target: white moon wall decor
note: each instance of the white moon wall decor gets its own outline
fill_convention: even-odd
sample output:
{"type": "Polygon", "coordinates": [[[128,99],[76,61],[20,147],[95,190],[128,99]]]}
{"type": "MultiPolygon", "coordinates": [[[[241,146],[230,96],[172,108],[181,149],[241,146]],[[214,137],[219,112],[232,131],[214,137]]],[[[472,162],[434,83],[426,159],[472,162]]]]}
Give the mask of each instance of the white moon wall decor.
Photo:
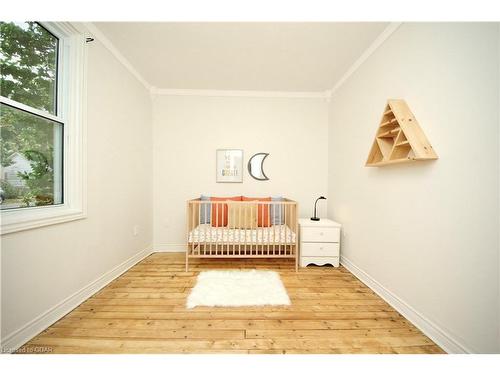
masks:
{"type": "Polygon", "coordinates": [[[264,161],[269,154],[270,153],[256,153],[249,159],[248,166],[248,171],[251,176],[255,179],[261,181],[269,180],[264,171],[263,166],[264,161]]]}

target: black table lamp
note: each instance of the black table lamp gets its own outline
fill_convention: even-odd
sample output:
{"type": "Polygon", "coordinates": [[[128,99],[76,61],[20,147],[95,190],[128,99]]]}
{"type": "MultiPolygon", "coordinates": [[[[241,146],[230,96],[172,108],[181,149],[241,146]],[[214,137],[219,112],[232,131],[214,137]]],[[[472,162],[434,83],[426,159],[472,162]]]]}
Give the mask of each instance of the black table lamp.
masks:
{"type": "Polygon", "coordinates": [[[316,217],[316,207],[318,200],[325,200],[327,199],[323,196],[320,196],[320,197],[316,199],[314,206],[314,216],[312,217],[311,218],[312,221],[320,221],[320,218],[316,217]]]}

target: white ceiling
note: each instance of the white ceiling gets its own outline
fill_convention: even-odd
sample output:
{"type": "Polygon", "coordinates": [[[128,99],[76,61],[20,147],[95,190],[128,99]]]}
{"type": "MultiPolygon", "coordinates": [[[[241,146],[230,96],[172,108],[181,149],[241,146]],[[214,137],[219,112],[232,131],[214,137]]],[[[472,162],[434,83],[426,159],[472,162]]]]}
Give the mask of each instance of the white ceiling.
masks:
{"type": "Polygon", "coordinates": [[[385,28],[388,23],[235,23],[109,22],[95,24],[151,86],[163,89],[251,90],[268,91],[320,91],[331,89],[347,70],[385,28]]]}

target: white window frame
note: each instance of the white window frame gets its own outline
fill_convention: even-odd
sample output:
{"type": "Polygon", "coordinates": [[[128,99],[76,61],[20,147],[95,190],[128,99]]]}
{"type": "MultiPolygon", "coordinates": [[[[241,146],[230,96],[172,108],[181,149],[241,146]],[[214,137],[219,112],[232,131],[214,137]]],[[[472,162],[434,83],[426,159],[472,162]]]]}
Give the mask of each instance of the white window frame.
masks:
{"type": "MultiPolygon", "coordinates": [[[[59,39],[58,59],[57,104],[58,112],[56,116],[43,111],[38,111],[43,117],[64,123],[63,142],[63,204],[7,210],[1,210],[1,235],[80,219],[86,218],[86,141],[86,72],[87,60],[85,44],[85,33],[76,25],[64,22],[40,22],[40,24],[59,39]]],[[[16,101],[0,96],[0,102],[21,109],[28,109],[28,112],[37,113],[34,109],[16,101]]]]}

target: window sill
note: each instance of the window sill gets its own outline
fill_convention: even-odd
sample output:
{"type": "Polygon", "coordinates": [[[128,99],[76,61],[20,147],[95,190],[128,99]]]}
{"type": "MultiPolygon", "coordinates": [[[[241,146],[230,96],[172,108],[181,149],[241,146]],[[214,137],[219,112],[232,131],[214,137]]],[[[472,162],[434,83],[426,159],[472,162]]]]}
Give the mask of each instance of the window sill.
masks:
{"type": "Polygon", "coordinates": [[[82,210],[73,208],[63,205],[59,206],[26,208],[18,211],[7,211],[1,213],[1,235],[57,224],[82,219],[86,217],[86,213],[82,210]]]}

